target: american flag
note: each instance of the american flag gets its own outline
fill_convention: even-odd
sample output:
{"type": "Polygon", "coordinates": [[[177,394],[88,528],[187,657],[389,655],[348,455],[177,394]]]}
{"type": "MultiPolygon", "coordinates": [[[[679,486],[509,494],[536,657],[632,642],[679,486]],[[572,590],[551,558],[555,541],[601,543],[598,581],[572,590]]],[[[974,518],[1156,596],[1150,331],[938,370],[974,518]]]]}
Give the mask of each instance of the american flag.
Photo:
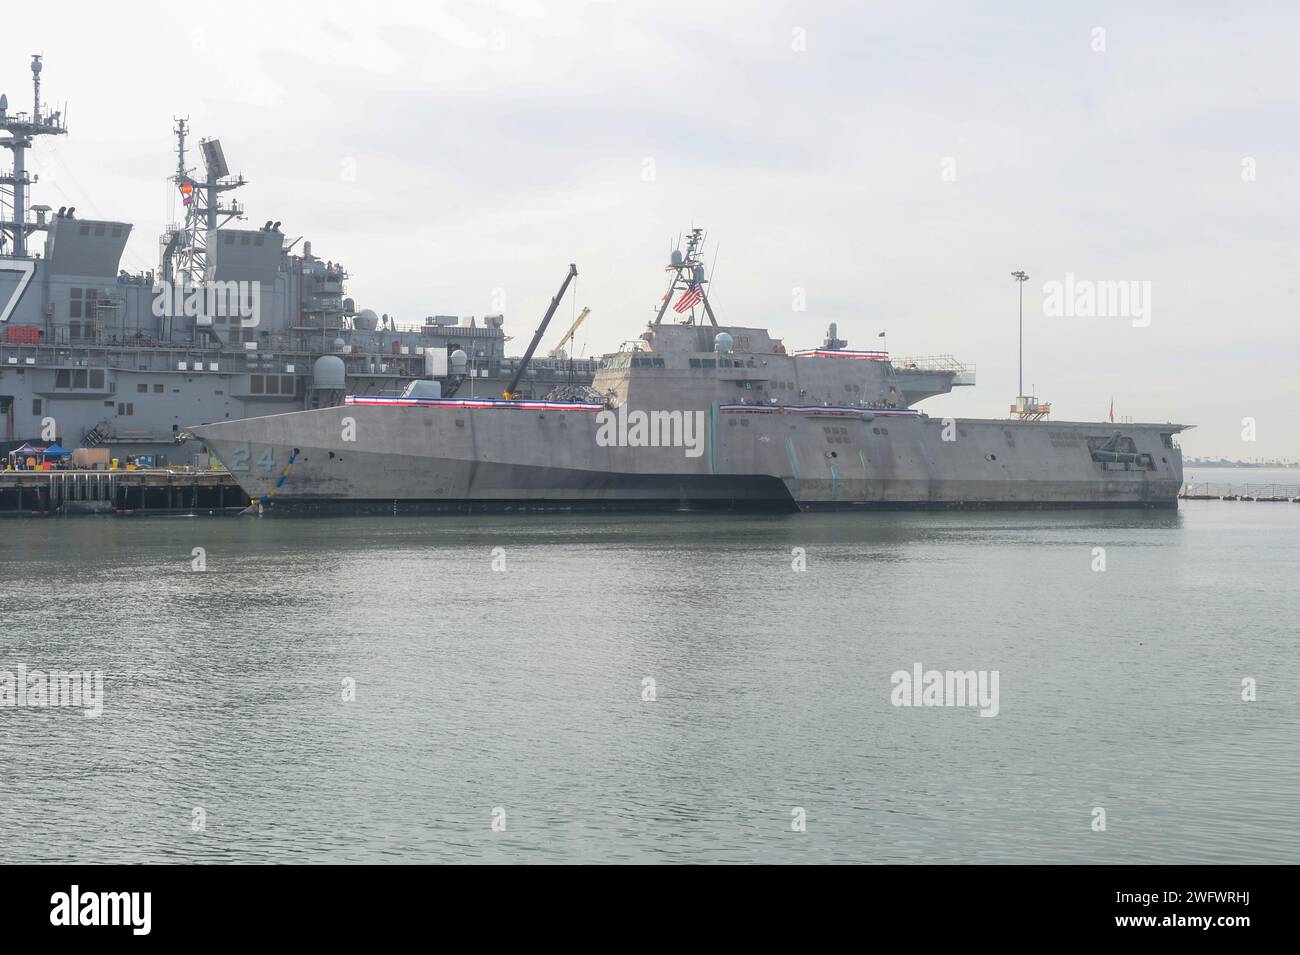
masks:
{"type": "Polygon", "coordinates": [[[686,292],[673,307],[676,312],[684,313],[701,302],[703,293],[702,286],[697,283],[692,283],[686,292]]]}

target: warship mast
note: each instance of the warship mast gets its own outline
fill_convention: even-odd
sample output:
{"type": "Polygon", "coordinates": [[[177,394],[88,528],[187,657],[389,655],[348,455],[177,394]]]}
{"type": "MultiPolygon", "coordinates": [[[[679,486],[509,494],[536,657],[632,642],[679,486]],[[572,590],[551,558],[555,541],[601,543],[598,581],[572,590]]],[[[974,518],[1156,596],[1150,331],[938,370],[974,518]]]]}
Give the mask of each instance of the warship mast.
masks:
{"type": "Polygon", "coordinates": [[[186,140],[189,133],[188,119],[177,117],[174,132],[177,138],[177,172],[171,179],[180,191],[186,211],[185,223],[173,225],[163,236],[161,272],[165,280],[197,284],[206,279],[208,241],[211,234],[231,221],[244,218],[243,210],[236,199],[228,205],[222,205],[221,194],[241,187],[247,183],[242,174],[231,177],[219,139],[203,139],[199,143],[204,159],[206,174],[204,179],[196,178],[186,164],[186,140]]]}
{"type": "MultiPolygon", "coordinates": [[[[653,324],[657,326],[661,323],[665,313],[671,303],[676,291],[684,292],[688,296],[698,292],[698,300],[711,324],[716,328],[718,324],[704,287],[708,283],[701,255],[704,238],[703,228],[693,228],[687,240],[687,248],[685,254],[676,249],[671,253],[670,264],[664,269],[672,274],[668,289],[661,300],[661,304],[653,324]]],[[[694,304],[691,304],[691,318],[684,323],[694,323],[694,304]]]]}
{"type": "Polygon", "coordinates": [[[10,133],[10,138],[0,142],[0,146],[13,152],[13,165],[9,171],[0,170],[0,253],[8,243],[10,254],[17,258],[28,257],[27,237],[31,233],[48,229],[42,206],[37,208],[38,222],[27,222],[28,188],[37,179],[29,175],[26,166],[26,153],[36,136],[65,134],[67,129],[58,110],[42,117],[40,95],[42,56],[38,54],[32,56],[31,69],[33,80],[33,109],[30,115],[23,113],[9,114],[7,97],[0,93],[0,129],[10,133]]]}

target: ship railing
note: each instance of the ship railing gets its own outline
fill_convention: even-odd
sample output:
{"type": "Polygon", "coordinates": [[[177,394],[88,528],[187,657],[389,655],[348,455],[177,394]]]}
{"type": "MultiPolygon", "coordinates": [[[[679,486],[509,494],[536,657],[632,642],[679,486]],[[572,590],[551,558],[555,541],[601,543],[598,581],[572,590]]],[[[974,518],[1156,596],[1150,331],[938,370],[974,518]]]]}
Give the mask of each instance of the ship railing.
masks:
{"type": "MultiPolygon", "coordinates": [[[[179,369],[180,361],[190,365],[201,362],[205,371],[214,363],[224,373],[254,373],[268,370],[267,366],[298,363],[304,373],[310,370],[310,359],[321,354],[338,354],[356,374],[369,374],[371,360],[389,364],[391,374],[400,366],[420,364],[414,370],[422,374],[422,354],[415,351],[396,355],[376,345],[374,351],[338,353],[326,348],[290,347],[307,345],[302,341],[289,342],[283,335],[256,351],[231,348],[206,348],[187,343],[154,341],[149,339],[113,341],[101,335],[98,340],[81,339],[60,343],[29,344],[0,340],[0,367],[74,367],[113,368],[130,372],[173,372],[192,369],[179,369]]],[[[537,358],[531,364],[536,368],[564,372],[570,367],[568,360],[537,358]]],[[[573,359],[572,366],[575,372],[595,373],[595,359],[573,359]]],[[[475,367],[482,369],[485,359],[474,359],[475,367]]],[[[504,367],[513,367],[509,359],[499,363],[504,367]]]]}
{"type": "Polygon", "coordinates": [[[115,367],[130,371],[156,371],[177,370],[176,361],[228,361],[235,356],[191,348],[121,343],[95,346],[90,344],[74,343],[63,345],[24,345],[12,343],[0,343],[0,366],[41,367],[89,367],[102,368],[115,367]],[[18,359],[10,363],[9,358],[18,359]]]}
{"type": "Polygon", "coordinates": [[[1186,499],[1233,499],[1263,501],[1300,501],[1300,484],[1260,483],[1250,483],[1238,484],[1227,482],[1185,482],[1179,496],[1186,499]]]}
{"type": "MultiPolygon", "coordinates": [[[[564,372],[568,371],[571,366],[575,372],[589,372],[594,373],[597,369],[599,359],[589,358],[580,358],[570,359],[566,358],[534,357],[530,362],[530,368],[564,372]]],[[[521,358],[507,358],[502,361],[502,366],[513,370],[518,364],[521,358]]]]}
{"type": "Polygon", "coordinates": [[[892,359],[891,363],[896,370],[940,373],[953,375],[953,385],[974,385],[976,378],[976,364],[961,362],[950,354],[899,358],[892,359]]]}
{"type": "Polygon", "coordinates": [[[265,363],[279,363],[282,358],[306,360],[304,355],[285,356],[264,352],[241,352],[198,348],[181,344],[122,342],[95,345],[90,343],[72,342],[68,344],[34,345],[0,342],[0,367],[37,367],[114,368],[129,372],[172,372],[181,370],[178,366],[182,361],[191,366],[201,362],[206,370],[210,364],[217,364],[220,371],[239,373],[266,370],[265,363]]]}

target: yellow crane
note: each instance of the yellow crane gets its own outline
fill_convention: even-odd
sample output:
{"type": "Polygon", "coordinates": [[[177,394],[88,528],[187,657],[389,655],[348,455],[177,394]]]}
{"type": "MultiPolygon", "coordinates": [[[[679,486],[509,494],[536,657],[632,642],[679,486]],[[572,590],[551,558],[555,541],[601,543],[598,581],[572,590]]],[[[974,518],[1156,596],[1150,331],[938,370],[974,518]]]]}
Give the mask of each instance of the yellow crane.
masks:
{"type": "Polygon", "coordinates": [[[590,311],[589,307],[584,307],[556,346],[549,351],[549,357],[562,359],[568,357],[565,348],[572,340],[577,331],[587,317],[590,311]]]}

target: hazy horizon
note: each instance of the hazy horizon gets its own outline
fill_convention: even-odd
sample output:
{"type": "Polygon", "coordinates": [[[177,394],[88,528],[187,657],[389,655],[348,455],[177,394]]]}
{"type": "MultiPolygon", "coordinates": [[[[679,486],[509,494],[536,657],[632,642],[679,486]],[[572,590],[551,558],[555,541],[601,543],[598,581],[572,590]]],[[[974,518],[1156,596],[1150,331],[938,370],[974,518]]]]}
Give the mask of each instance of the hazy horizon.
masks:
{"type": "Polygon", "coordinates": [[[543,344],[554,345],[577,307],[593,309],[574,351],[599,355],[638,335],[662,292],[669,243],[694,224],[707,228],[717,263],[711,299],[723,324],[768,326],[792,348],[818,345],[831,321],[853,347],[876,348],[881,330],[894,356],[949,354],[978,366],[978,386],[921,404],[929,414],[1004,418],[1017,389],[1016,269],[1025,269],[1025,381],[1062,419],[1104,420],[1113,398],[1117,417],[1196,424],[1181,440],[1187,455],[1241,459],[1300,457],[1300,386],[1286,351],[1296,298],[1297,248],[1288,244],[1300,182],[1290,7],[1233,11],[1172,5],[1141,11],[1107,3],[1063,11],[1011,3],[995,13],[954,6],[606,3],[505,2],[388,6],[372,17],[333,3],[272,8],[229,2],[212,29],[180,23],[174,8],[148,2],[131,11],[132,44],[101,42],[124,24],[121,12],[90,4],[16,9],[0,45],[0,86],[14,112],[31,109],[30,54],[43,53],[42,101],[66,110],[70,135],[36,143],[34,202],[135,224],[123,268],[156,269],[158,234],[181,214],[174,186],[173,116],[189,116],[194,137],[220,138],[231,166],[250,180],[237,194],[254,226],[270,218],[352,272],[347,293],[363,306],[414,325],[430,314],[485,315],[502,288],[511,353],[521,352],[571,260],[580,277],[543,344]],[[1049,316],[1051,283],[1134,282],[1145,314],[1106,317],[1049,316]],[[1257,441],[1242,440],[1243,418],[1255,419],[1257,441]]]}

